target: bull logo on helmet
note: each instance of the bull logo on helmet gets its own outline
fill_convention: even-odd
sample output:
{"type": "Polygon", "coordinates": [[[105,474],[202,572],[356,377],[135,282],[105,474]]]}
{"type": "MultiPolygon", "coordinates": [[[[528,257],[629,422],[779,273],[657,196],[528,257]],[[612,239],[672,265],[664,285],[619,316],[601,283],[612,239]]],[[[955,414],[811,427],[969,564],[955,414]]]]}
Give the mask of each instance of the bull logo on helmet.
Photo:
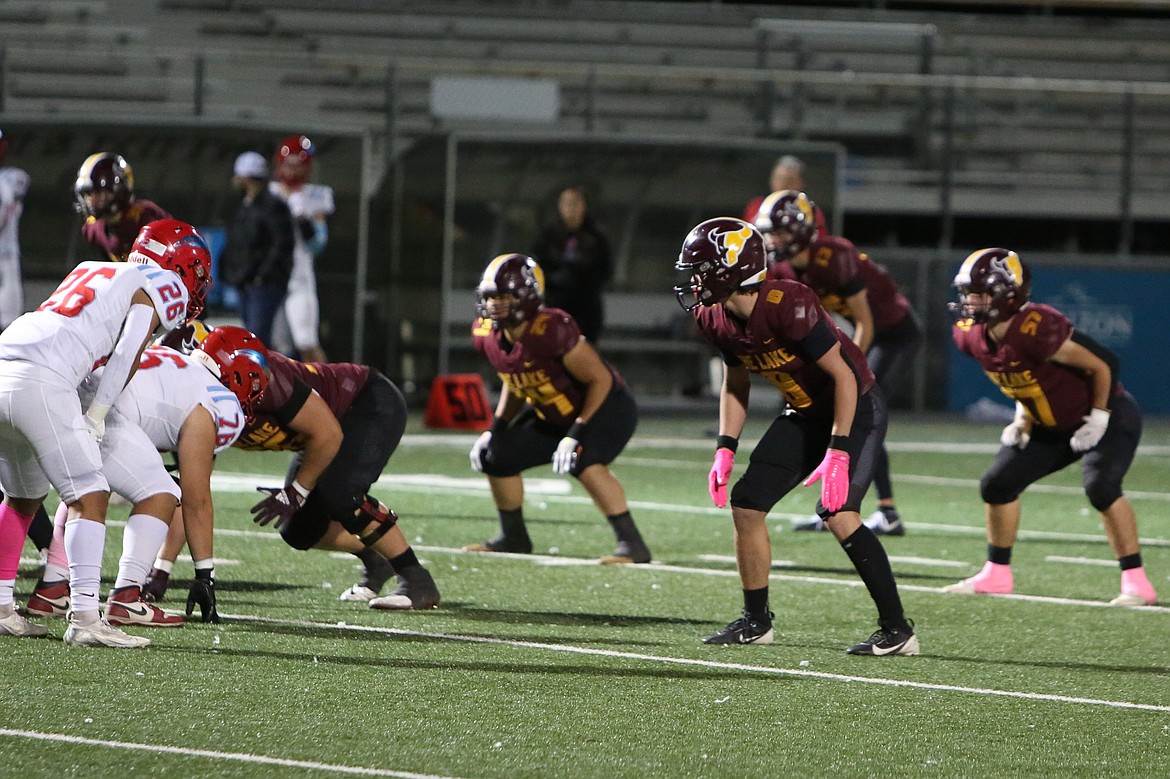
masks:
{"type": "Polygon", "coordinates": [[[1004,277],[1013,279],[1018,286],[1024,284],[1024,276],[1021,262],[1018,255],[1014,252],[1010,252],[1004,256],[992,259],[989,265],[991,272],[1003,274],[1004,277]]]}
{"type": "Polygon", "coordinates": [[[737,230],[728,230],[724,231],[712,230],[708,235],[708,240],[716,247],[722,264],[730,268],[739,264],[740,256],[753,233],[753,227],[744,223],[743,227],[737,230]]]}

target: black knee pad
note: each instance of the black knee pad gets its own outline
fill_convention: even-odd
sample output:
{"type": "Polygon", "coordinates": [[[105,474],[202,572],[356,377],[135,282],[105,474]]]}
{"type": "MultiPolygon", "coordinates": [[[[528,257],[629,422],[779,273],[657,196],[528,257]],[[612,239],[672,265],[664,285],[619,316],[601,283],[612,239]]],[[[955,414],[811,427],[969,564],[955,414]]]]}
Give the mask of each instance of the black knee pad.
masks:
{"type": "Polygon", "coordinates": [[[1001,505],[1013,502],[1018,498],[1020,493],[1012,485],[1004,484],[1002,480],[990,475],[984,475],[980,482],[980,496],[984,503],[992,505],[1001,505]]]}
{"type": "Polygon", "coordinates": [[[1117,484],[1100,480],[1094,480],[1087,485],[1085,491],[1091,505],[1099,512],[1103,512],[1123,495],[1122,489],[1117,484]]]}
{"type": "Polygon", "coordinates": [[[396,524],[398,517],[394,511],[382,505],[376,498],[366,495],[356,512],[348,517],[342,524],[345,529],[351,533],[358,536],[365,546],[370,547],[383,537],[396,524]],[[375,530],[364,536],[362,534],[371,522],[375,522],[378,526],[375,530]]]}

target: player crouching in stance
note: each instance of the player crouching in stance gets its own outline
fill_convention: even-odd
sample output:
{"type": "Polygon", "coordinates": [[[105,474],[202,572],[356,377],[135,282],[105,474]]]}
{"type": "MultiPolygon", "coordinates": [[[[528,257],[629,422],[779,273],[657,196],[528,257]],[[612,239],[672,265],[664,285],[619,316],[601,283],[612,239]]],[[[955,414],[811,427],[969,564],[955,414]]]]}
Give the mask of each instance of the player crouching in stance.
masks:
{"type": "Polygon", "coordinates": [[[821,498],[816,510],[848,555],[878,608],[879,631],[846,651],[860,655],[919,654],[919,640],[905,616],[887,554],[875,534],[861,522],[859,508],[872,480],[876,457],[884,439],[887,423],[885,402],[862,352],[833,322],[809,287],[791,280],[766,280],[766,255],[763,237],[752,225],[734,218],[715,218],[696,225],[684,241],[676,267],[685,277],[673,290],[684,309],[692,313],[702,335],[724,354],[724,379],[720,396],[720,419],[715,460],[709,475],[709,490],[716,507],[726,506],[735,452],[746,420],[751,373],[758,374],[780,389],[787,405],[754,448],[746,471],[730,491],[736,553],[744,600],[743,616],[703,641],[710,644],[770,643],[774,638],[768,596],[771,547],[765,516],[778,501],[798,485],[821,481],[821,498]]]}
{"type": "Polygon", "coordinates": [[[470,453],[471,468],[486,473],[501,526],[501,534],[486,542],[465,547],[468,551],[530,553],[533,547],[523,519],[523,470],[552,462],[555,473],[575,476],[610,523],[618,542],[614,554],[600,558],[606,564],[649,563],[652,557],[630,514],[623,487],[608,466],[629,442],[637,423],[636,403],[621,377],[584,338],[573,318],[561,309],[544,307],[544,274],[532,258],[511,252],[497,256],[487,265],[477,289],[479,317],[473,326],[475,348],[487,358],[504,383],[491,428],[478,438],[470,453]]]}
{"type": "Polygon", "coordinates": [[[106,417],[134,371],[150,336],[159,325],[173,330],[201,305],[210,280],[210,257],[206,243],[190,225],[170,220],[145,227],[136,240],[128,263],[82,262],[35,311],[21,316],[0,335],[0,480],[7,493],[0,511],[0,632],[12,635],[45,635],[45,628],[24,621],[12,611],[13,580],[23,540],[34,511],[42,504],[51,485],[69,509],[63,541],[68,552],[72,603],[64,641],[70,645],[128,648],[147,646],[150,640],[125,634],[100,617],[98,600],[109,492],[99,444],[104,435],[106,417]],[[104,362],[104,369],[87,409],[83,413],[78,388],[96,365],[104,362]]]}
{"type": "Polygon", "coordinates": [[[1157,595],[1143,568],[1134,509],[1122,492],[1122,481],[1134,458],[1143,424],[1137,403],[1116,378],[1120,362],[1114,354],[1075,329],[1067,317],[1050,306],[1029,302],[1030,272],[1014,251],[989,247],[968,255],[953,280],[959,299],[950,309],[960,317],[953,327],[953,338],[960,350],[972,357],[1005,394],[1016,401],[1016,418],[1001,434],[1002,447],[979,485],[987,514],[988,560],[979,574],[945,588],[949,592],[972,594],[1005,594],[1014,591],[1010,563],[1021,515],[1020,495],[1030,484],[1083,458],[1083,482],[1090,504],[1101,513],[1106,534],[1121,567],[1121,592],[1110,605],[1139,606],[1155,604],[1157,595]]]}
{"type": "MultiPolygon", "coordinates": [[[[298,550],[323,549],[352,553],[367,565],[386,569],[380,581],[354,585],[341,599],[368,601],[370,608],[396,610],[437,608],[440,592],[399,529],[397,514],[369,494],[403,435],[407,419],[406,402],[396,385],[369,366],[347,363],[302,363],[268,350],[258,337],[240,327],[223,326],[213,329],[191,355],[215,371],[228,387],[241,381],[233,372],[239,370],[241,355],[255,363],[245,381],[257,390],[248,403],[245,429],[234,446],[251,451],[294,451],[284,487],[256,488],[268,496],[252,507],[253,520],[262,526],[274,522],[286,544],[298,550]],[[374,597],[385,581],[396,572],[400,586],[390,595],[374,597]]],[[[179,551],[168,543],[171,562],[179,551]]]]}

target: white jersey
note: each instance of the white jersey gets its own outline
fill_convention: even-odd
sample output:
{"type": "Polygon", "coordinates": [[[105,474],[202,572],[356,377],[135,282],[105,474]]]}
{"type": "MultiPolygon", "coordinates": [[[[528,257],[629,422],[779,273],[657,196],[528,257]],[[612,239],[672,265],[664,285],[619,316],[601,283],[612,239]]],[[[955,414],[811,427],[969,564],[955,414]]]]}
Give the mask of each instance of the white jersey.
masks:
{"type": "Polygon", "coordinates": [[[29,188],[30,179],[26,172],[17,168],[7,167],[0,169],[0,261],[20,257],[18,228],[23,209],[24,200],[29,188]]]}
{"type": "MultiPolygon", "coordinates": [[[[294,219],[303,218],[315,220],[327,217],[335,212],[334,194],[332,188],[326,185],[308,184],[293,192],[286,192],[280,182],[272,181],[269,185],[270,192],[286,201],[294,219]]],[[[290,282],[312,280],[313,276],[313,254],[300,230],[294,229],[294,261],[290,282]]]]}
{"type": "MultiPolygon", "coordinates": [[[[144,430],[156,451],[177,451],[180,430],[194,409],[202,406],[210,413],[217,428],[215,454],[233,445],[243,428],[245,416],[237,397],[226,388],[203,366],[188,356],[164,346],[152,346],[143,351],[137,371],[117,400],[113,408],[122,418],[144,430]]],[[[100,368],[86,380],[81,389],[82,405],[87,405],[97,387],[101,372],[100,368]]]]}
{"type": "Polygon", "coordinates": [[[141,289],[148,295],[165,330],[173,329],[185,320],[189,294],[178,274],[155,266],[137,264],[87,261],[80,264],[63,280],[56,290],[37,310],[18,317],[0,336],[0,360],[22,361],[49,368],[75,389],[94,368],[108,358],[117,342],[136,292],[141,289]]]}

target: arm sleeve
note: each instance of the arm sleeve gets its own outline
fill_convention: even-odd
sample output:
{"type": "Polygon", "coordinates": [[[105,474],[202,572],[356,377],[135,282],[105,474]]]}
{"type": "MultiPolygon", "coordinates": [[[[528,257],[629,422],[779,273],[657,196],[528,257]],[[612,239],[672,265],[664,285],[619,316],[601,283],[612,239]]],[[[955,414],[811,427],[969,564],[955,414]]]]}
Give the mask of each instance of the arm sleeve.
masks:
{"type": "Polygon", "coordinates": [[[131,305],[119,337],[104,368],[96,391],[89,408],[95,412],[92,416],[101,420],[121,393],[140,357],[143,345],[152,331],[154,311],[151,307],[139,304],[131,305]]]}
{"type": "Polygon", "coordinates": [[[813,326],[805,337],[799,342],[797,348],[803,358],[810,363],[814,363],[827,353],[838,341],[832,330],[824,319],[820,319],[813,326]]]}

